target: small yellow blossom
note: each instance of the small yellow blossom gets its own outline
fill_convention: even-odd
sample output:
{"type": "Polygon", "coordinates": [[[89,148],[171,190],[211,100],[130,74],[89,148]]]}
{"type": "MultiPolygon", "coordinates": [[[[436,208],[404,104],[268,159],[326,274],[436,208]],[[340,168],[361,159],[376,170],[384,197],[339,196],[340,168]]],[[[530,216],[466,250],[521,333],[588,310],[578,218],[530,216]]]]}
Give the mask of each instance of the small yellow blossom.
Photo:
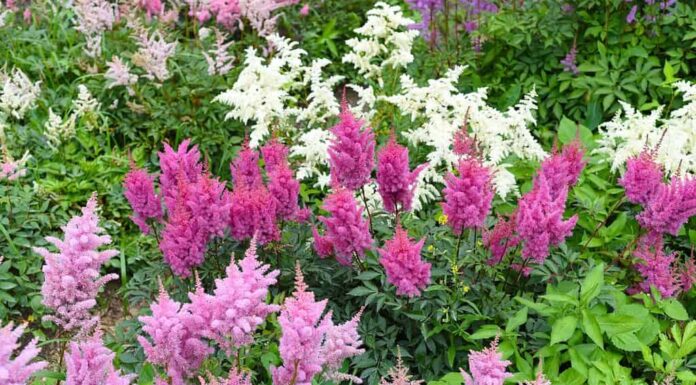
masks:
{"type": "Polygon", "coordinates": [[[432,244],[428,246],[427,249],[428,252],[432,252],[434,251],[434,247],[432,244]]]}
{"type": "Polygon", "coordinates": [[[443,225],[447,224],[448,220],[448,219],[447,215],[441,214],[437,217],[437,222],[442,225],[443,225]]]}

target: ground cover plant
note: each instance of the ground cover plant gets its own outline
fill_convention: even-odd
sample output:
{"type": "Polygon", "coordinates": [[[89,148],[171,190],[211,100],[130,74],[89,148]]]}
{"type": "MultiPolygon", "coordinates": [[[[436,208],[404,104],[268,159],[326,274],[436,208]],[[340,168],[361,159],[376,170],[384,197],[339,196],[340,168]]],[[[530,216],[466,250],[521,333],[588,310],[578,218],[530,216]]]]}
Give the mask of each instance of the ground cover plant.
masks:
{"type": "Polygon", "coordinates": [[[573,384],[696,384],[696,178],[696,84],[693,80],[696,9],[690,2],[644,1],[323,0],[139,0],[3,1],[0,7],[0,384],[211,384],[428,384],[432,385],[573,384]]]}

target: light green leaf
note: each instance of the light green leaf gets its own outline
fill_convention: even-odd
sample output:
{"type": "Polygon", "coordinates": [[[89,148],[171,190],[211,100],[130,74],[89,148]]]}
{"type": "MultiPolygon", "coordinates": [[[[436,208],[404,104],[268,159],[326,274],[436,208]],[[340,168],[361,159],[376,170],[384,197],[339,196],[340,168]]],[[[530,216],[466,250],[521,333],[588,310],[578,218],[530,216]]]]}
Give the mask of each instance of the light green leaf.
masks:
{"type": "Polygon", "coordinates": [[[672,299],[666,299],[660,303],[660,306],[667,316],[671,318],[676,320],[685,321],[689,319],[688,313],[682,304],[678,300],[672,299]]]}
{"type": "Polygon", "coordinates": [[[590,301],[596,297],[601,291],[602,287],[604,283],[604,265],[605,264],[601,263],[594,267],[585,278],[583,282],[581,287],[580,300],[583,305],[588,305],[590,301]]]}
{"type": "Polygon", "coordinates": [[[576,328],[578,319],[574,316],[566,316],[559,319],[554,323],[552,327],[550,345],[553,345],[557,343],[567,341],[573,334],[576,328]]]}
{"type": "Polygon", "coordinates": [[[582,321],[582,325],[584,333],[598,346],[604,350],[603,336],[599,325],[594,315],[588,311],[583,309],[582,312],[583,319],[582,321]]]}
{"type": "Polygon", "coordinates": [[[516,313],[513,317],[508,320],[506,327],[506,332],[511,332],[515,330],[520,326],[524,324],[527,320],[528,314],[528,310],[526,306],[516,313]]]}

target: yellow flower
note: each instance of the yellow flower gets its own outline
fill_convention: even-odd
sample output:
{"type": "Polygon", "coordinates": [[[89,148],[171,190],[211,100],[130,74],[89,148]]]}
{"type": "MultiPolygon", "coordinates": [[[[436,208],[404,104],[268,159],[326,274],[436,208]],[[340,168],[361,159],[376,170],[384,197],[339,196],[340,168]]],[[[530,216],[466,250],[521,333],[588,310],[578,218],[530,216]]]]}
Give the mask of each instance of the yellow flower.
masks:
{"type": "Polygon", "coordinates": [[[448,219],[447,215],[441,214],[437,217],[437,222],[442,225],[448,224],[447,223],[448,219]]]}
{"type": "Polygon", "coordinates": [[[432,244],[428,246],[427,249],[428,252],[432,252],[434,250],[434,246],[432,244]]]}
{"type": "Polygon", "coordinates": [[[463,289],[463,291],[465,294],[469,292],[470,291],[470,287],[468,285],[464,285],[462,289],[463,289]]]}

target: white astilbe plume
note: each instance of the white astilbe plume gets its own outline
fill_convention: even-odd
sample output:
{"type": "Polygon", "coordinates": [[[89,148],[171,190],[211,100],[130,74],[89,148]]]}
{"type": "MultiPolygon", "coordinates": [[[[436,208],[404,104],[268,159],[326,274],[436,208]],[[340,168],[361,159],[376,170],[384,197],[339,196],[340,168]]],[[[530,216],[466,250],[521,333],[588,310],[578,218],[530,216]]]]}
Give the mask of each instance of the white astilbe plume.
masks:
{"type": "Polygon", "coordinates": [[[0,83],[2,87],[0,90],[0,110],[17,119],[22,119],[27,111],[34,107],[36,100],[40,93],[40,81],[32,82],[25,73],[18,69],[14,69],[11,74],[6,74],[0,70],[0,83]]]}
{"type": "Polygon", "coordinates": [[[353,84],[349,84],[346,86],[356,92],[358,97],[357,101],[351,111],[359,118],[368,121],[372,119],[375,113],[375,104],[377,100],[373,87],[363,87],[353,84]]]}
{"type": "Polygon", "coordinates": [[[6,24],[6,22],[7,16],[11,14],[11,11],[7,9],[4,9],[4,8],[2,4],[0,4],[0,28],[3,28],[6,24]]]}
{"type": "Polygon", "coordinates": [[[117,18],[117,9],[115,5],[106,0],[74,0],[73,7],[76,17],[76,25],[75,29],[84,35],[86,39],[86,45],[84,49],[86,55],[93,58],[101,56],[101,44],[103,32],[112,28],[117,18]]]}
{"type": "Polygon", "coordinates": [[[322,128],[315,128],[300,135],[295,145],[291,147],[291,156],[303,159],[297,170],[296,175],[299,180],[304,180],[316,176],[318,180],[317,185],[320,187],[328,186],[330,180],[328,175],[323,167],[328,163],[328,149],[333,135],[327,130],[322,128]]]}
{"type": "Polygon", "coordinates": [[[175,52],[177,46],[177,42],[167,43],[159,30],[149,35],[145,30],[138,34],[136,38],[139,48],[132,58],[132,62],[143,69],[146,73],[144,77],[151,80],[156,80],[161,82],[169,78],[170,74],[167,65],[167,61],[175,52]]]}
{"type": "Polygon", "coordinates": [[[656,155],[657,160],[668,174],[673,175],[678,174],[684,176],[696,174],[696,84],[682,81],[674,84],[678,91],[683,94],[684,106],[671,112],[669,117],[665,119],[659,119],[663,111],[662,105],[647,115],[641,113],[626,103],[621,102],[622,110],[618,112],[611,121],[603,123],[598,127],[602,137],[598,140],[599,146],[595,152],[606,156],[606,161],[611,162],[612,171],[618,171],[623,169],[626,162],[630,157],[637,155],[645,149],[657,150],[656,155]]]}
{"type": "Polygon", "coordinates": [[[107,63],[107,70],[104,76],[108,82],[107,87],[108,89],[118,86],[124,86],[128,90],[129,94],[133,95],[132,85],[137,84],[138,76],[130,72],[130,68],[119,56],[113,56],[111,61],[107,63]]]}
{"type": "Polygon", "coordinates": [[[440,168],[450,169],[457,162],[458,157],[453,151],[453,137],[465,122],[471,131],[471,136],[475,137],[485,164],[494,170],[494,183],[497,193],[503,198],[516,190],[515,178],[507,169],[506,159],[513,154],[522,159],[540,160],[547,156],[538,142],[531,134],[527,126],[535,123],[533,112],[536,108],[534,90],[527,94],[519,104],[503,112],[486,105],[486,89],[480,89],[475,92],[464,94],[459,93],[455,85],[464,68],[456,67],[447,72],[443,78],[429,80],[427,86],[419,87],[407,74],[401,77],[402,90],[400,94],[379,98],[397,106],[403,115],[409,115],[414,122],[423,123],[403,134],[414,146],[425,145],[432,149],[427,157],[429,167],[421,173],[414,203],[415,209],[419,208],[419,201],[426,202],[438,197],[437,189],[431,185],[444,183],[440,168]]]}
{"type": "MultiPolygon", "coordinates": [[[[20,159],[16,160],[12,157],[7,147],[4,131],[6,126],[0,120],[0,180],[5,179],[12,181],[26,175],[26,164],[30,156],[29,152],[27,150],[20,159]]],[[[0,265],[2,262],[2,256],[0,256],[0,265]]]]}
{"type": "Polygon", "coordinates": [[[49,107],[48,118],[44,125],[44,134],[50,146],[55,149],[61,144],[63,140],[74,136],[75,132],[75,116],[71,114],[65,121],[50,108],[49,107]]]}
{"type": "Polygon", "coordinates": [[[79,117],[89,113],[93,113],[98,111],[100,109],[101,105],[92,95],[85,85],[80,84],[78,87],[78,95],[77,99],[73,100],[72,104],[74,113],[79,117]]]}
{"type": "Polygon", "coordinates": [[[375,7],[367,12],[367,22],[355,31],[361,37],[350,39],[346,43],[352,50],[341,59],[345,63],[350,63],[354,65],[360,74],[368,78],[376,78],[381,86],[383,81],[382,76],[382,69],[387,67],[396,68],[405,68],[414,58],[411,49],[414,40],[418,35],[418,31],[408,28],[414,21],[404,17],[399,6],[391,6],[383,2],[377,2],[375,7]]]}
{"type": "Polygon", "coordinates": [[[332,62],[327,59],[313,60],[309,68],[305,68],[305,79],[304,83],[309,85],[310,92],[306,99],[308,103],[306,108],[300,108],[292,110],[297,116],[297,121],[305,121],[311,125],[319,123],[324,123],[329,118],[338,115],[340,106],[334,94],[334,88],[343,78],[343,76],[333,76],[328,79],[324,80],[322,70],[326,66],[332,62]]]}
{"type": "Polygon", "coordinates": [[[212,76],[217,75],[226,75],[233,67],[234,58],[229,54],[228,49],[231,44],[232,46],[232,41],[225,42],[229,35],[215,28],[215,37],[216,35],[215,47],[209,51],[210,55],[204,51],[203,54],[208,65],[208,74],[212,76]]]}

